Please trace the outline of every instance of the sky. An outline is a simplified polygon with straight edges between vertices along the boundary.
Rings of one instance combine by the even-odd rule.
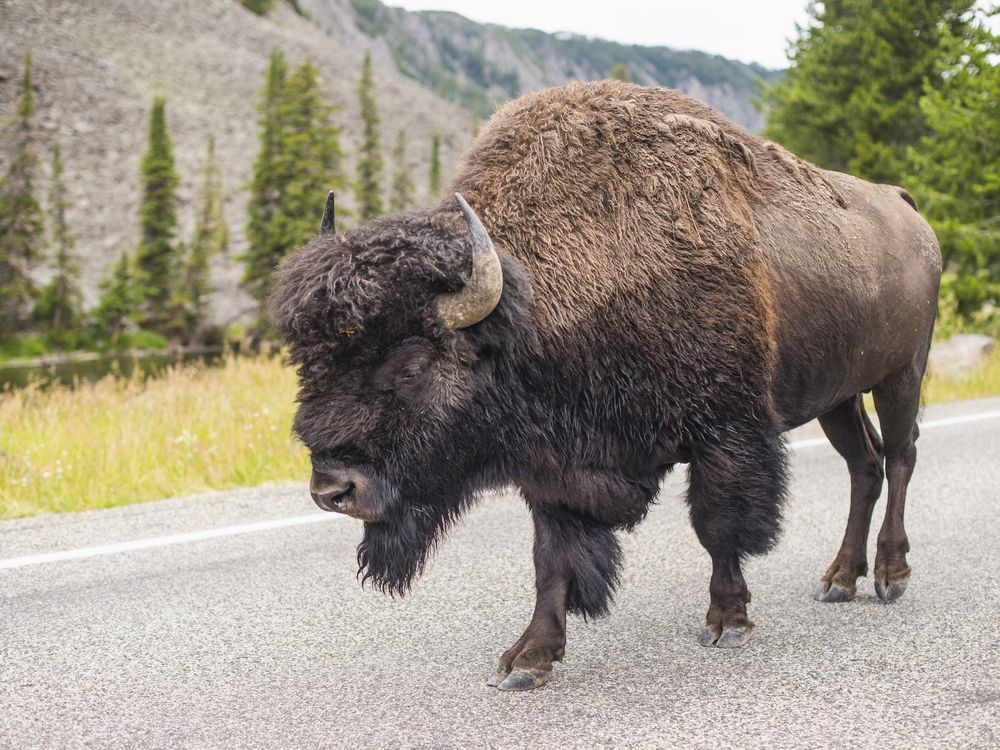
[[[604,0],[598,3],[587,0],[384,0],[389,4],[412,10],[453,10],[473,20],[521,28],[534,28],[549,32],[566,31],[625,43],[699,50],[747,62],[756,62],[770,68],[787,67],[785,54],[789,39],[795,36],[795,23],[805,24],[807,0],[766,0],[760,3],[749,0]]]

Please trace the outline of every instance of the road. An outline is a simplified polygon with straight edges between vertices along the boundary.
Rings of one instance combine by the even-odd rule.
[[[683,471],[670,479],[646,522],[622,540],[627,562],[616,606],[609,617],[592,623],[571,619],[566,658],[542,690],[503,694],[483,684],[497,656],[522,632],[533,602],[530,523],[525,507],[512,494],[487,496],[450,537],[410,597],[398,601],[359,588],[352,560],[361,529],[352,519],[316,514],[304,484],[218,493],[111,510],[0,523],[0,746],[9,748],[514,747],[999,747],[1000,743],[1000,544],[1000,398],[927,409],[907,511],[913,577],[903,600],[888,606],[878,602],[867,578],[850,604],[819,604],[810,598],[816,582],[837,549],[846,519],[848,476],[843,463],[810,426],[794,435],[793,478],[782,540],[774,552],[746,567],[757,629],[750,645],[735,651],[699,648],[695,637],[707,604],[709,561],[685,518]],[[98,547],[55,560],[38,555]],[[108,546],[138,541],[137,549]]]

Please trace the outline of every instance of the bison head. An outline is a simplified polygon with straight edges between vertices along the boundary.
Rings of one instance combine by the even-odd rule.
[[[528,317],[530,289],[523,269],[513,260],[499,257],[482,222],[459,194],[456,206],[382,218],[339,237],[333,230],[332,199],[323,220],[321,234],[280,267],[271,301],[271,315],[298,368],[300,385],[294,431],[312,453],[311,494],[321,508],[350,515],[365,521],[364,537],[358,549],[359,575],[386,591],[403,593],[422,570],[431,549],[477,489],[506,482],[513,454],[524,439],[511,435],[512,404],[518,400],[517,364],[531,339]]]

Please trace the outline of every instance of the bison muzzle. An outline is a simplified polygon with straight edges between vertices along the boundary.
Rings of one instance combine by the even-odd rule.
[[[566,613],[598,616],[607,613],[621,567],[618,533],[640,523],[674,464],[687,463],[689,518],[711,558],[710,605],[698,642],[727,649],[745,644],[753,631],[741,561],[775,544],[786,485],[785,431],[816,417],[851,472],[850,513],[842,545],[815,594],[823,603],[852,599],[858,577],[868,574],[866,543],[875,502],[888,479],[888,503],[874,562],[875,590],[885,602],[902,595],[910,575],[902,509],[914,463],[920,388],[934,321],[942,259],[934,236],[904,190],[818,169],[674,91],[601,81],[529,94],[500,108],[468,151],[449,195],[423,210],[380,218],[340,236],[334,229],[332,196],[318,237],[284,263],[276,278],[271,311],[300,375],[299,406],[293,427],[313,456],[312,496],[321,508],[350,514],[366,522],[358,551],[359,577],[386,592],[406,592],[448,527],[484,489],[515,485],[534,519],[537,598],[533,617],[521,638],[501,656],[488,684],[521,690],[544,684],[564,652]],[[865,414],[860,394],[872,391],[882,435]]]

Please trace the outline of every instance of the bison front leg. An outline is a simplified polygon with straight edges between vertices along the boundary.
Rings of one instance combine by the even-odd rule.
[[[563,659],[566,640],[566,611],[590,616],[600,616],[607,612],[618,576],[620,549],[612,529],[565,508],[528,498],[535,528],[534,559],[536,574],[536,602],[533,616],[523,634],[500,658],[486,684],[504,690],[527,690],[544,684],[551,676],[553,662]]]
[[[749,640],[754,624],[749,618],[746,606],[752,599],[741,572],[741,560],[747,555],[764,553],[772,546],[779,530],[781,502],[785,487],[785,452],[779,435],[766,429],[732,425],[719,432],[727,435],[727,442],[700,447],[692,453],[688,498],[692,523],[701,542],[712,557],[713,569],[709,587],[710,603],[705,624],[697,638],[701,645],[731,648],[742,646]]]

